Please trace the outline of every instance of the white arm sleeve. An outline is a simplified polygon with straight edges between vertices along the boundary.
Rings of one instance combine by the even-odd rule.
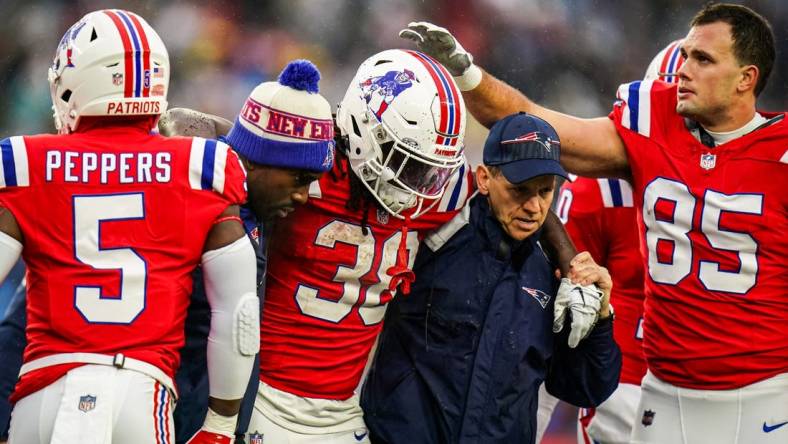
[[[4,281],[10,271],[18,261],[22,251],[22,244],[15,239],[4,232],[0,231],[0,284]]]
[[[231,400],[242,398],[247,387],[254,363],[254,356],[259,350],[260,312],[259,299],[256,293],[256,260],[253,248],[249,239],[244,236],[231,244],[221,248],[204,253],[202,257],[202,265],[207,299],[211,308],[211,323],[207,351],[210,396],[218,399]]]

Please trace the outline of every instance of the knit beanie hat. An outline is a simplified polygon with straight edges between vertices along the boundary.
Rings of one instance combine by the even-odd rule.
[[[289,63],[281,73],[277,82],[265,82],[257,86],[249,96],[228,135],[226,140],[240,155],[257,164],[315,171],[327,171],[332,168],[334,157],[334,125],[330,106],[327,100],[318,93],[319,70],[309,60],[296,60]]]

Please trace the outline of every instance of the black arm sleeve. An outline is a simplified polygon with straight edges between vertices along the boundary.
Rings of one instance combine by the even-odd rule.
[[[569,348],[567,341],[570,328],[568,324],[555,339],[554,352],[546,379],[546,388],[549,393],[558,398],[576,406],[586,408],[596,407],[608,398],[617,387],[621,370],[622,360],[620,349],[613,339],[613,323],[611,318],[599,322],[586,339],[582,340],[576,349]]]
[[[8,400],[15,386],[22,363],[24,348],[26,344],[25,332],[26,320],[26,307],[25,286],[19,286],[10,303],[5,317],[0,324],[0,372],[0,440],[8,440],[8,435],[12,406]]]

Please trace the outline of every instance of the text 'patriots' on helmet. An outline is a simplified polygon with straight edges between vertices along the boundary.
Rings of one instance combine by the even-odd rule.
[[[54,111],[55,125],[60,133],[70,133],[76,129],[82,116],[114,116],[159,115],[166,111],[170,69],[168,53],[163,42],[157,33],[144,19],[129,11],[110,9],[88,13],[66,32],[58,45],[48,76]]]
[[[393,215],[401,218],[404,211],[414,208],[411,219],[422,214],[441,197],[451,176],[464,163],[463,142],[466,125],[466,108],[461,94],[449,72],[434,59],[417,51],[403,50],[387,50],[371,56],[359,68],[339,106],[336,123],[348,141],[347,152],[351,168],[378,201]]]

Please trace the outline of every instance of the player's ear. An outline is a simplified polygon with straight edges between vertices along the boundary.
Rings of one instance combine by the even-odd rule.
[[[741,67],[740,79],[737,86],[737,92],[755,91],[759,77],[759,68],[755,65],[748,65]]]
[[[479,192],[484,195],[489,195],[489,183],[491,176],[489,169],[485,165],[481,164],[477,168],[475,176],[476,181]]]

